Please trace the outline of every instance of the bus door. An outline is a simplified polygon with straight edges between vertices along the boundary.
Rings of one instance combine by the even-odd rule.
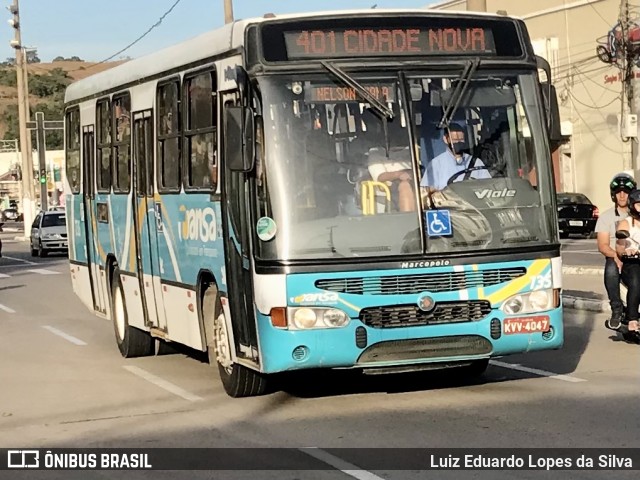
[[[86,256],[88,264],[90,285],[92,295],[93,307],[96,311],[106,312],[106,308],[107,298],[105,298],[105,293],[99,286],[101,285],[100,276],[100,266],[101,260],[99,256],[96,242],[97,228],[97,222],[95,201],[94,174],[95,168],[94,125],[83,127],[83,190],[84,194],[83,196],[82,215],[84,219],[84,231]],[[69,242],[74,239],[68,239]]]
[[[250,219],[249,186],[248,175],[242,172],[236,172],[229,170],[228,163],[224,157],[224,144],[219,147],[222,159],[224,184],[223,203],[223,216],[225,237],[227,293],[236,343],[237,353],[240,357],[251,358],[257,361],[257,338],[250,253]],[[234,92],[230,94],[224,94],[222,104],[224,108],[237,104],[238,93]],[[222,122],[226,122],[226,116],[223,111]],[[222,127],[224,132],[224,123]]]
[[[133,197],[134,205],[135,244],[137,261],[137,270],[144,310],[146,325],[166,331],[166,321],[162,293],[158,240],[158,235],[162,233],[162,225],[159,211],[160,203],[155,201],[154,196],[153,126],[151,109],[146,111],[134,113],[133,135],[134,155],[134,193]]]

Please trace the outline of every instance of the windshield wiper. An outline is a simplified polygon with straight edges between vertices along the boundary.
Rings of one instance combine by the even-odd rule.
[[[470,84],[470,80],[478,67],[481,59],[477,58],[474,60],[469,60],[465,66],[452,93],[448,103],[444,111],[443,116],[438,125],[439,130],[447,126],[448,129],[450,123],[458,108],[460,102],[463,96]]]
[[[331,73],[347,85],[353,88],[363,99],[367,101],[380,116],[389,120],[393,119],[394,115],[392,110],[376,98],[359,83],[353,78],[341,69],[327,61],[320,61],[321,64]]]

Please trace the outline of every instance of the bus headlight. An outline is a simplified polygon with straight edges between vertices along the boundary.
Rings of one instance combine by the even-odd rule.
[[[311,307],[288,307],[287,310],[288,325],[289,329],[300,330],[330,328],[338,328],[346,326],[349,322],[349,318],[345,311],[335,308]]]
[[[297,308],[293,314],[293,323],[296,328],[303,329],[307,329],[312,328],[316,325],[317,319],[316,313],[313,309],[309,308]]]
[[[552,309],[559,306],[559,295],[552,289],[545,289],[533,291],[528,293],[518,294],[511,297],[504,302],[501,309],[506,315],[515,315],[535,313]]]
[[[324,311],[323,318],[324,321],[327,326],[336,327],[340,327],[345,326],[349,319],[346,313],[338,309],[333,308]]]

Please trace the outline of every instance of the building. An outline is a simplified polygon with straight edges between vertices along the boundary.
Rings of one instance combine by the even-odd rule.
[[[623,85],[621,71],[614,65],[605,63],[596,56],[596,48],[607,40],[608,33],[613,29],[627,4],[618,0],[546,0],[526,1],[502,0],[449,0],[431,4],[425,8],[441,10],[478,10],[493,13],[502,13],[521,18],[525,21],[537,54],[547,59],[552,67],[553,82],[556,87],[562,122],[562,133],[568,139],[556,153],[560,190],[584,193],[603,210],[611,204],[607,182],[618,172],[627,171],[639,178],[638,145],[636,139],[623,140],[622,132],[637,136],[637,126],[629,122],[630,129],[621,129],[622,119],[634,120],[628,114],[628,104],[623,104]],[[630,4],[631,20],[640,20],[640,12],[634,19],[634,9]],[[634,84],[633,79],[626,84]]]

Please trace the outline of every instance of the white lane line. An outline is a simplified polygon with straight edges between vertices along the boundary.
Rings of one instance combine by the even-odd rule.
[[[124,366],[123,368],[134,374],[167,391],[190,401],[201,401],[203,398],[187,391],[178,386],[151,373],[145,370],[135,366]]]
[[[35,273],[43,275],[55,275],[60,274],[60,272],[46,269],[31,269],[26,271],[30,272]]]
[[[322,450],[316,447],[299,448],[299,450],[304,453],[325,463],[350,476],[359,480],[384,480],[382,477],[378,476],[373,473],[366,470],[363,470],[356,466],[340,458]]]
[[[0,304],[0,310],[2,310],[8,313],[16,313],[15,310],[12,309],[2,304]]]
[[[490,364],[500,367],[535,374],[541,376],[549,377],[549,378],[573,383],[577,383],[587,381],[587,380],[567,375],[559,374],[539,369],[536,369],[516,364],[491,360]]]
[[[11,276],[9,275],[0,273],[0,278],[10,278]]]
[[[87,345],[85,342],[62,331],[54,327],[50,326],[41,326],[45,329],[58,336],[59,336],[76,345],[82,346]]]
[[[8,259],[25,263],[31,265],[38,265],[36,264],[38,263],[25,260],[18,258],[8,256],[4,255],[2,258]]]

